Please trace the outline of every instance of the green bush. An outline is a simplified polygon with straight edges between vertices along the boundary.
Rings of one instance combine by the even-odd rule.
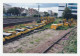
[[[50,23],[46,25],[42,28],[44,29],[49,28],[50,29],[52,23]]]
[[[75,26],[73,25],[71,26],[69,27],[72,28]]]
[[[33,17],[40,17],[40,15],[33,15]]]
[[[60,26],[56,29],[59,30],[66,30],[70,27],[63,26]]]
[[[57,24],[59,22],[55,21],[54,24]]]

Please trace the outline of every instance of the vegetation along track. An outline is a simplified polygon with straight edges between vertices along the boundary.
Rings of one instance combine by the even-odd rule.
[[[71,32],[76,31],[74,30],[78,27],[74,27],[74,28],[63,36],[61,36],[63,37],[51,45],[45,50],[44,49],[43,53],[50,53],[51,48],[52,48],[64,38],[69,35],[69,36],[74,33]],[[59,51],[59,50],[58,49],[58,51]]]

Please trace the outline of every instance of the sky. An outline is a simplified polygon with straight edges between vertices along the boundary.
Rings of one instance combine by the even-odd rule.
[[[42,12],[47,11],[48,13],[48,10],[52,10],[54,12],[58,12],[58,3],[5,3],[11,5],[13,7],[21,7],[26,9],[30,8],[34,8],[34,9],[38,10],[38,4],[40,7],[39,11]]]

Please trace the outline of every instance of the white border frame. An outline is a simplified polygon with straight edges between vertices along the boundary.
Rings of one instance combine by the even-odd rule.
[[[80,14],[80,2],[79,4],[80,1],[78,0],[20,0],[22,1],[18,0],[0,0],[0,54],[3,56],[15,56],[13,55],[20,56],[31,56],[29,55],[34,56],[32,55],[37,56],[46,56],[44,55],[49,56],[47,55],[52,56],[79,56],[80,48],[80,38],[79,33],[80,35],[80,29],[79,31],[80,27],[80,21],[79,23]],[[78,15],[77,22],[77,34],[78,32],[77,39],[77,54],[65,54],[67,53],[63,54],[59,53],[61,54],[57,53],[54,54],[53,52],[53,54],[51,53],[40,54],[42,53],[38,54],[40,53],[21,53],[23,54],[19,53],[3,53],[3,43],[2,45],[3,41],[1,40],[3,40],[2,36],[3,38],[3,3],[77,3],[79,5],[77,5],[78,7],[77,12],[78,10],[77,17]]]

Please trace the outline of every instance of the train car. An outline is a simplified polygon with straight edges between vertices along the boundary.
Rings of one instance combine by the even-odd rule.
[[[58,24],[52,24],[51,27],[51,29],[55,29],[55,31],[58,27]]]
[[[26,30],[27,29],[16,29],[16,33],[18,33],[18,35],[24,34]]]
[[[50,23],[54,21],[54,17],[41,17],[41,23],[49,24]]]
[[[39,28],[44,26],[46,24],[39,23],[38,26],[39,24]]]
[[[5,42],[5,38],[3,38],[3,42]]]
[[[41,17],[41,23],[46,24],[47,24],[47,20],[46,17]]]
[[[20,28],[25,30],[24,33],[24,34],[30,32],[31,30],[32,29],[24,28]]]
[[[34,30],[38,28],[38,25],[32,25],[33,28],[34,26]]]
[[[11,34],[13,33],[8,33],[4,32],[3,34],[3,38],[7,39],[7,40],[11,39],[13,35]]]
[[[16,33],[16,31],[7,31],[7,33]]]
[[[35,28],[31,26],[26,26],[27,29],[31,31],[33,31]]]
[[[47,24],[51,23],[50,22],[50,17],[46,17],[47,21]]]
[[[18,37],[17,36],[17,35],[16,31],[8,31],[8,33],[12,33],[11,39],[12,38]]]
[[[39,29],[41,27],[37,24],[32,26],[36,28],[34,29]]]
[[[59,21],[58,26],[63,26],[63,21]]]

